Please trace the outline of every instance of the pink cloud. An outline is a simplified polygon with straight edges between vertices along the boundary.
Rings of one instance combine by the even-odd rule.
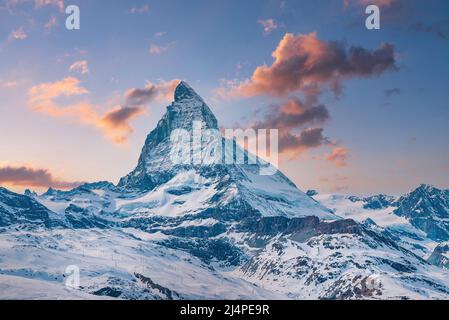
[[[11,32],[8,38],[9,41],[18,40],[23,40],[27,38],[28,37],[23,27],[20,27],[20,28]]]
[[[338,167],[347,167],[348,149],[344,147],[335,147],[330,154],[325,155],[325,159],[331,162],[337,166]]]
[[[161,54],[169,50],[174,46],[174,42],[169,43],[164,45],[151,44],[149,49],[149,53],[152,54]]]
[[[286,101],[278,105],[273,105],[265,116],[263,120],[256,122],[250,126],[256,129],[277,129],[279,138],[279,152],[291,159],[299,157],[303,152],[309,149],[318,147],[324,145],[330,144],[330,140],[324,136],[322,128],[309,126],[324,124],[330,117],[327,108],[323,105],[317,105],[310,102],[305,103],[297,98],[291,98]]]
[[[54,82],[39,84],[41,85],[33,86],[29,91],[29,96],[33,104],[39,102],[46,102],[60,96],[65,96],[67,97],[85,94],[89,92],[84,88],[80,86],[80,80],[74,77],[67,77],[62,80]]]
[[[375,5],[379,6],[380,7],[389,7],[393,5],[398,0],[344,0],[343,3],[345,7],[348,7],[351,3],[362,6]]]
[[[58,8],[59,10],[59,11],[63,12],[65,7],[64,2],[63,0],[35,0],[35,4],[37,8],[40,8],[46,6],[54,6]]]
[[[53,6],[59,9],[60,12],[63,12],[65,7],[64,2],[64,0],[6,0],[6,5],[9,9],[17,7],[19,5],[29,3],[34,3],[35,7],[38,8],[42,8],[48,6]]]
[[[126,105],[129,106],[144,105],[149,103],[150,101],[155,100],[170,101],[173,97],[176,86],[179,84],[180,80],[174,79],[170,81],[162,81],[158,83],[147,82],[144,88],[133,88],[126,91],[125,95]]]
[[[35,168],[27,166],[0,166],[0,184],[15,186],[38,187],[51,187],[61,189],[69,189],[74,188],[82,184],[82,182],[73,182],[67,181],[54,177],[52,173],[50,173],[48,169],[43,169]]]
[[[48,22],[44,25],[45,29],[47,29],[47,31],[48,31],[57,26],[57,20],[56,16],[51,16]]]
[[[80,86],[80,81],[76,78],[70,76],[65,79],[51,83],[45,83],[31,88],[28,93],[30,105],[33,110],[53,117],[72,119],[83,124],[92,126],[100,130],[109,139],[115,143],[120,144],[126,143],[128,135],[133,132],[129,122],[131,120],[142,114],[144,110],[138,109],[133,112],[128,112],[128,116],[117,117],[113,117],[114,113],[119,113],[122,107],[116,107],[102,115],[97,111],[98,108],[88,102],[84,101],[64,105],[56,104],[55,99],[62,96],[68,97],[79,96],[88,93],[86,89]]]
[[[257,67],[251,78],[232,88],[230,94],[239,96],[253,96],[263,94],[269,94],[277,96],[284,96],[297,92],[319,92],[325,87],[330,87],[336,94],[340,91],[342,79],[358,77],[370,77],[379,75],[388,70],[396,70],[394,46],[387,43],[381,44],[376,50],[369,50],[362,47],[354,46],[347,48],[342,43],[334,42],[328,42],[318,39],[316,32],[305,35],[295,35],[287,32],[273,53],[274,62],[270,66],[266,65]]]
[[[55,102],[56,98],[63,97],[70,97],[72,98],[84,95],[88,93],[87,89],[81,86],[79,79],[72,77],[67,77],[62,80],[50,83],[44,83],[33,87],[28,91],[29,103],[34,111],[58,118],[64,118],[73,120],[82,124],[91,126],[101,131],[105,137],[117,144],[126,144],[128,138],[134,131],[131,125],[132,121],[145,113],[144,106],[156,99],[165,99],[169,93],[173,96],[173,92],[179,80],[157,83],[159,84],[148,83],[144,89],[130,89],[125,94],[125,106],[116,106],[103,113],[96,110],[101,109],[87,101],[83,101],[61,105]]]

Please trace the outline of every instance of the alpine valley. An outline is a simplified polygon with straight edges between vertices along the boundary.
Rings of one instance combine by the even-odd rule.
[[[193,121],[202,121],[204,129],[219,129],[216,118],[202,98],[184,81],[175,90],[174,101],[156,127],[147,137],[136,168],[116,185],[109,182],[88,183],[69,191],[51,189],[40,195],[28,190],[22,195],[0,188],[0,299],[449,299],[449,225],[449,192],[425,184],[402,196],[378,195],[367,198],[302,192],[279,170],[273,175],[259,175],[260,168],[269,165],[258,157],[255,164],[216,164],[212,165],[176,164],[170,161],[171,133],[177,129],[192,130]],[[80,271],[80,285],[76,289],[66,286],[67,266],[77,266]],[[241,148],[234,142],[234,149]]]

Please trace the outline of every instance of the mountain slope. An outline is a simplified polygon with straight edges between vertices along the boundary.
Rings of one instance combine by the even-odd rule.
[[[170,140],[171,133],[177,129],[184,129],[192,134],[194,121],[201,121],[203,130],[210,129],[218,130],[217,120],[203,100],[188,84],[181,82],[175,90],[175,101],[167,108],[167,112],[159,122],[156,128],[148,135],[137,166],[131,173],[121,179],[118,186],[126,190],[133,190],[139,193],[146,193],[143,197],[145,204],[150,200],[156,208],[169,206],[171,214],[182,215],[201,212],[209,208],[219,208],[224,211],[235,212],[240,207],[249,207],[266,216],[282,215],[291,217],[313,215],[329,219],[337,218],[328,210],[302,192],[284,175],[278,171],[272,176],[264,176],[259,174],[262,167],[267,166],[260,158],[256,158],[256,164],[226,164],[223,160],[228,149],[220,155],[217,162],[211,165],[197,164],[174,164],[170,158],[170,150],[179,147]],[[171,195],[178,196],[184,195],[196,199],[195,190],[197,195],[201,194],[200,201],[195,204],[185,205],[175,201],[171,201]],[[202,157],[211,147],[211,143],[225,145],[225,139],[219,136],[218,140],[203,142],[198,152]],[[235,153],[240,152],[245,153],[240,147],[234,143]],[[135,210],[139,209],[138,200],[133,202]],[[153,211],[142,205],[142,210]],[[154,214],[162,214],[166,209]],[[193,147],[189,144],[185,147]],[[167,190],[168,184],[171,189]]]
[[[439,268],[430,266],[425,261],[396,245],[387,238],[380,235],[374,237],[362,228],[360,233],[324,234],[312,237],[305,241],[299,242],[285,237],[275,238],[271,241],[246,264],[241,267],[236,273],[245,279],[255,283],[264,288],[285,293],[288,297],[298,299],[445,299],[449,296],[448,273],[442,272]]]
[[[57,217],[53,212],[29,196],[17,194],[0,187],[0,227],[3,227],[11,225],[28,225],[37,226],[54,227],[63,225],[62,221],[58,221]]]
[[[445,241],[449,240],[449,190],[443,190],[427,185],[421,185],[412,191],[399,197],[384,195],[380,195],[368,197],[362,197],[330,195],[313,195],[314,198],[333,210],[338,215],[352,218],[362,221],[369,218],[377,223],[390,229],[394,229],[403,236],[411,236],[415,238],[426,238],[432,241],[437,242]]]
[[[437,241],[445,241],[449,240],[449,190],[443,190],[427,185],[422,185],[408,194],[399,198],[394,204],[397,208],[394,212],[396,215],[407,218],[411,223],[414,226],[427,233],[430,238]]]
[[[181,81],[175,92],[175,99],[157,126],[148,136],[135,170],[122,178],[117,186],[107,182],[89,183],[69,191],[51,190],[40,196],[28,191],[26,197],[0,189],[0,284],[5,288],[0,297],[9,298],[22,294],[24,298],[40,297],[45,289],[52,290],[45,297],[54,297],[68,291],[64,286],[64,270],[69,265],[79,266],[82,275],[80,288],[63,297],[143,299],[272,299],[282,298],[303,299],[342,299],[449,298],[449,273],[425,260],[432,252],[425,233],[411,225],[407,219],[391,212],[397,208],[390,202],[396,200],[386,196],[369,199],[344,199],[344,205],[335,197],[321,204],[302,192],[279,170],[272,175],[261,175],[260,170],[270,165],[255,156],[256,163],[224,163],[221,159],[230,153],[241,152],[246,159],[253,157],[233,141],[227,140],[220,135],[196,147],[187,143],[189,154],[213,150],[218,145],[230,145],[209,164],[191,162],[179,164],[172,161],[171,152],[186,145],[171,138],[174,131],[180,129],[192,131],[195,121],[201,121],[202,129],[218,129],[217,120],[207,105],[191,87]],[[367,212],[380,214],[380,218],[361,218]]]

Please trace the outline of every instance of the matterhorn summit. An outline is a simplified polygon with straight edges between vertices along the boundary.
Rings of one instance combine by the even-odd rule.
[[[120,180],[119,187],[137,192],[148,192],[155,194],[164,194],[164,205],[173,204],[173,212],[185,214],[199,213],[205,210],[214,209],[219,209],[228,214],[232,212],[239,215],[256,212],[264,216],[277,216],[296,217],[313,215],[322,218],[337,219],[330,211],[302,192],[284,175],[276,170],[275,174],[264,176],[259,174],[263,161],[258,158],[255,164],[219,163],[211,165],[193,164],[176,164],[171,161],[170,156],[172,145],[170,137],[172,132],[177,129],[182,129],[192,133],[194,123],[202,122],[202,129],[218,129],[217,120],[209,107],[197,93],[185,82],[180,82],[174,93],[174,101],[167,107],[167,111],[153,131],[148,135],[136,168],[129,174]],[[179,203],[181,197],[197,199],[191,206]],[[153,214],[160,214],[157,203],[154,208],[147,210]],[[238,145],[234,147],[242,149]]]

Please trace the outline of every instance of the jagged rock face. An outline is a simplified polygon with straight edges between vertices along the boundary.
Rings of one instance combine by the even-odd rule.
[[[267,164],[256,156],[256,164],[225,164],[223,160],[210,165],[196,164],[175,164],[171,161],[170,152],[173,147],[170,136],[174,129],[182,129],[192,134],[194,121],[202,121],[202,130],[211,129],[218,129],[217,121],[210,109],[203,100],[188,84],[181,82],[175,90],[173,103],[167,107],[167,111],[154,130],[148,135],[136,168],[129,174],[121,179],[118,186],[126,192],[130,191],[144,193],[151,191],[169,193],[169,197],[173,197],[173,188],[184,190],[183,194],[192,194],[196,190],[203,189],[202,195],[211,194],[208,198],[200,197],[202,204],[190,211],[197,213],[211,208],[218,209],[224,214],[232,212],[239,216],[246,211],[258,211],[263,215],[305,216],[314,215],[322,218],[337,219],[331,212],[302,192],[284,175],[279,171],[271,176],[260,176],[260,168]],[[209,147],[211,142],[207,142],[201,146],[203,154]],[[235,142],[231,142],[232,150],[242,149]],[[219,143],[225,145],[226,140],[220,135]],[[177,185],[167,190],[166,186],[173,182]],[[188,180],[191,182],[179,183],[179,180]],[[175,201],[179,202],[182,197],[180,194]],[[186,177],[195,177],[196,182]],[[246,157],[248,153],[242,150]],[[223,151],[222,157],[228,151]]]
[[[400,197],[385,195],[379,195],[368,197],[362,197],[350,196],[346,198],[354,203],[363,202],[363,209],[371,210],[375,211],[384,209],[389,211],[395,215],[407,219],[412,226],[424,232],[426,236],[435,241],[445,241],[449,240],[449,190],[441,190],[429,185],[422,185],[411,192]]]
[[[349,196],[348,199],[353,202],[363,201],[364,203],[363,208],[366,209],[374,209],[372,210],[380,209],[384,209],[389,207],[392,206],[395,200],[395,197],[382,194],[368,197],[361,198],[363,197]]]
[[[314,217],[295,218],[289,219],[282,217],[264,217],[258,220],[242,222],[235,230],[238,239],[244,239],[248,245],[258,249],[250,259],[237,270],[237,274],[265,288],[276,289],[287,294],[290,298],[311,299],[407,299],[422,296],[445,297],[449,292],[449,288],[445,282],[445,274],[439,279],[430,269],[426,261],[400,245],[390,232],[379,227],[371,221],[361,224],[349,219],[330,222],[324,222]]]
[[[428,259],[428,262],[434,265],[442,268],[449,269],[449,243],[445,242],[447,243],[442,243],[437,246],[432,254]]]
[[[312,197],[318,195],[318,192],[315,190],[309,190],[305,193],[310,197]]]
[[[148,191],[163,183],[167,182],[173,176],[170,171],[180,167],[173,164],[169,157],[171,145],[170,142],[170,136],[174,129],[183,129],[192,132],[192,126],[194,121],[201,121],[204,125],[203,129],[218,129],[217,121],[210,109],[199,95],[185,82],[181,82],[177,87],[174,94],[174,101],[171,105],[167,107],[167,111],[154,130],[148,135],[141,153],[136,169],[128,175],[120,180],[119,187]]]
[[[435,271],[423,259],[400,247],[389,237],[388,233],[379,232],[376,227],[358,224],[349,220],[326,223],[304,217],[301,222],[281,224],[286,232],[273,237],[265,237],[260,249],[236,273],[265,288],[274,289],[284,292],[291,298],[313,299],[408,299],[423,296],[444,297],[449,294],[449,288],[445,282],[445,274],[440,278],[436,276]],[[254,239],[254,235],[249,232],[248,237]]]
[[[396,215],[405,217],[410,221],[412,225],[427,233],[428,237],[434,240],[441,241],[449,240],[449,190],[441,190],[431,186],[426,185],[422,185],[412,192],[402,197],[394,204],[397,208],[394,212]]]
[[[382,209],[390,207],[395,199],[394,197],[385,195],[376,195],[378,196],[369,197],[364,200],[367,202],[364,206],[365,209]]]
[[[61,222],[52,219],[53,213],[48,209],[35,200],[25,195],[20,195],[9,191],[0,187],[0,227],[17,224],[28,225],[39,225],[47,227],[54,227],[62,224]]]

